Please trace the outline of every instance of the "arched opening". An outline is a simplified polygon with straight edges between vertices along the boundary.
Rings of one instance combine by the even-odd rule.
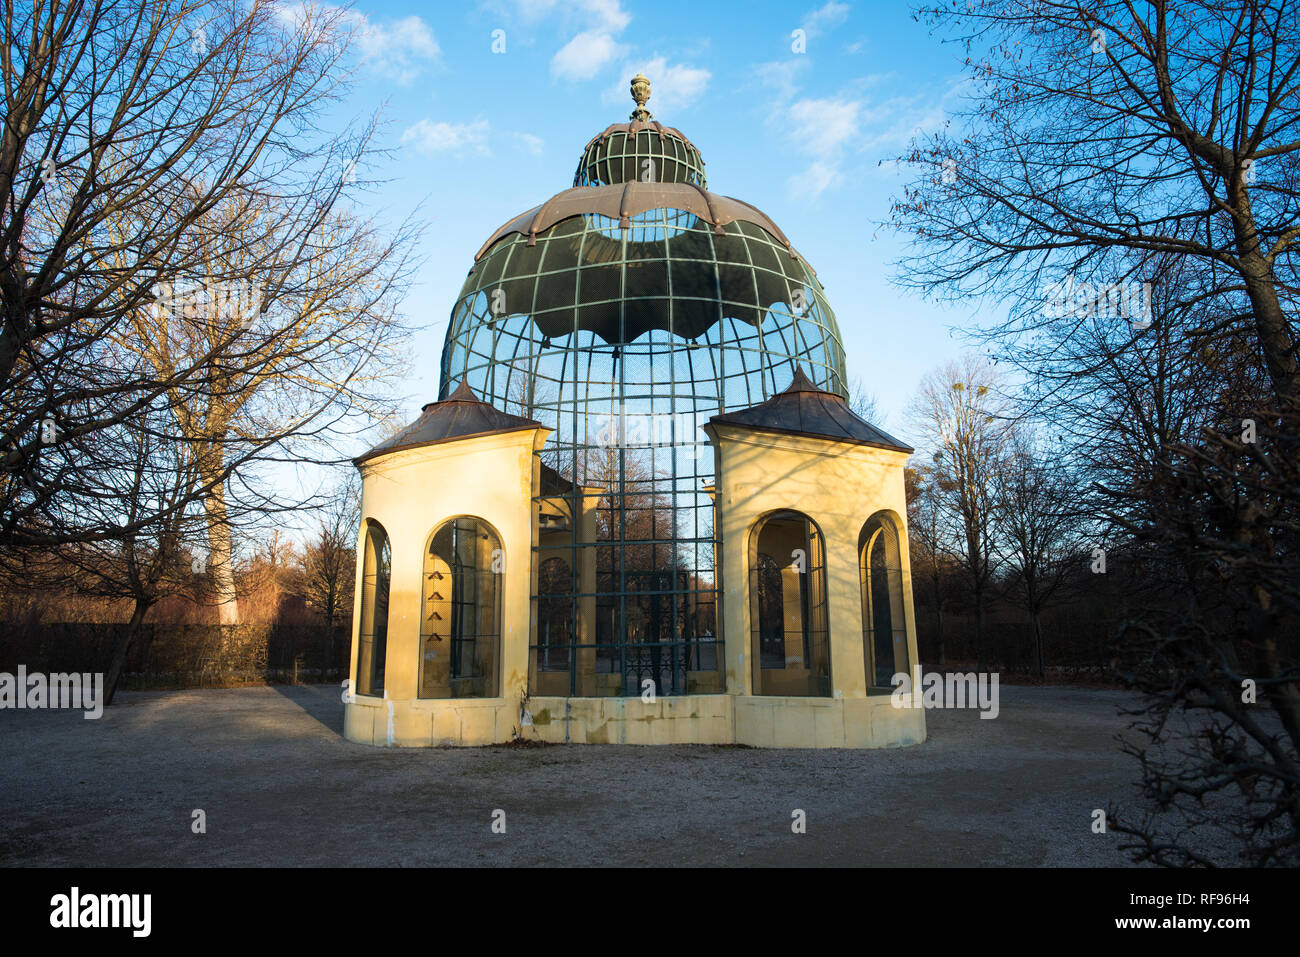
[[[538,568],[537,601],[537,643],[534,649],[536,670],[540,672],[562,672],[567,674],[559,693],[568,693],[567,673],[575,639],[574,626],[573,574],[568,562],[559,557],[550,557],[541,562]]]
[[[868,520],[859,535],[859,560],[862,602],[864,661],[869,690],[873,692],[893,691],[893,674],[909,672],[907,635],[903,597],[900,540],[896,524],[887,514],[879,513]]]
[[[504,554],[497,534],[484,521],[471,517],[459,517],[441,524],[431,538],[425,555],[422,612],[419,698],[474,698],[498,696],[502,576],[504,572]]]
[[[391,574],[391,555],[388,537],[385,530],[377,521],[366,520],[363,530],[363,571],[357,658],[356,694],[383,697],[384,688],[388,609]]]
[[[814,522],[798,512],[781,511],[761,520],[751,533],[750,554],[751,651],[755,694],[791,696],[831,696],[831,682],[823,537]]]

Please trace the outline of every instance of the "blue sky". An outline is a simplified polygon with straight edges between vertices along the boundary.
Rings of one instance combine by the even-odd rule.
[[[923,373],[963,350],[951,329],[973,325],[975,311],[929,303],[890,284],[900,241],[881,223],[902,180],[891,161],[917,130],[937,128],[960,99],[963,79],[960,47],[942,43],[900,3],[713,3],[678,0],[485,0],[475,3],[404,4],[396,1],[355,4],[357,81],[339,119],[383,109],[384,127],[378,145],[392,152],[363,176],[378,181],[366,197],[387,220],[400,220],[421,203],[427,230],[419,253],[425,260],[403,310],[416,327],[411,376],[404,385],[408,420],[436,396],[439,360],[450,309],[478,247],[500,224],[570,185],[585,142],[611,123],[625,121],[632,106],[627,83],[638,70],[650,77],[654,118],[682,130],[703,152],[710,190],[742,199],[767,212],[818,271],[843,334],[849,370],[876,396],[882,425],[907,439],[905,409]],[[805,52],[795,52],[795,30],[803,30]]]

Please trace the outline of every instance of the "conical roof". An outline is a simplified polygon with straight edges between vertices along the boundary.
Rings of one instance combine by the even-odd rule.
[[[367,460],[393,452],[477,436],[518,431],[542,427],[540,422],[501,411],[478,398],[463,380],[458,387],[445,399],[424,405],[420,418],[397,434],[374,447],[353,461],[358,465]]]
[[[855,414],[841,395],[820,389],[797,366],[790,385],[783,391],[763,402],[745,409],[711,416],[709,423],[735,426],[761,431],[814,436],[910,453],[915,450]]]

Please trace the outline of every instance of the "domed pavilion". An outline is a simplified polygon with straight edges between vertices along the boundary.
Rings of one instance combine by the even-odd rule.
[[[892,677],[917,663],[906,532],[903,469],[912,449],[850,411],[840,331],[815,271],[776,224],[753,205],[709,191],[702,154],[685,135],[651,117],[649,80],[636,76],[631,120],[607,127],[584,148],[572,186],[503,224],[480,246],[452,312],[442,357],[440,394],[411,426],[357,458],[363,489],[347,738],[381,746],[484,745],[519,737],[574,743],[734,743],[770,747],[880,747],[921,742],[925,736],[924,711],[892,707]]]

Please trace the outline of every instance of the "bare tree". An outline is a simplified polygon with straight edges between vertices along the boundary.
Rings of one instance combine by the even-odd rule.
[[[1162,584],[1182,599],[1179,615],[1157,606],[1122,627],[1119,650],[1132,682],[1146,693],[1146,744],[1134,747],[1159,815],[1127,823],[1139,858],[1166,863],[1211,863],[1199,832],[1217,825],[1237,838],[1240,858],[1251,863],[1293,863],[1300,848],[1300,672],[1297,646],[1297,420],[1300,380],[1296,327],[1296,239],[1300,237],[1300,141],[1297,137],[1300,20],[1281,2],[1014,2],[927,11],[935,24],[968,45],[975,97],[947,132],[915,142],[908,159],[926,168],[894,206],[894,221],[918,242],[900,279],[946,297],[994,296],[1010,318],[983,332],[1003,358],[1029,374],[1040,410],[1053,409],[1062,434],[1082,438],[1078,459],[1097,451],[1091,478],[1099,515],[1161,571]],[[1255,682],[1260,707],[1243,707],[1243,682]],[[1153,302],[1133,315],[1127,289]],[[1093,424],[1077,413],[1090,404],[1101,414]]]
[[[129,530],[120,540],[100,539],[88,542],[64,542],[43,549],[25,548],[16,571],[26,587],[130,601],[131,613],[128,623],[117,635],[105,681],[106,705],[113,702],[128,655],[139,641],[147,615],[162,599],[181,593],[202,599],[206,588],[206,539],[210,523],[192,493],[199,481],[199,467],[190,446],[171,440],[166,432],[171,413],[161,401],[147,414],[132,417],[133,429],[123,425],[99,432],[99,440],[110,445],[114,466],[100,470],[92,477],[101,491],[93,500],[78,504],[77,523],[118,520]]]
[[[1168,492],[1182,491],[1180,522],[1130,527],[1161,554],[1177,557],[1181,569],[1192,569],[1188,613],[1168,619],[1152,616],[1126,622],[1119,637],[1129,680],[1146,695],[1142,706],[1131,711],[1138,737],[1125,740],[1125,750],[1139,759],[1145,791],[1155,803],[1154,813],[1111,807],[1114,828],[1136,838],[1127,846],[1138,860],[1174,866],[1223,864],[1222,839],[1234,841],[1238,862],[1256,866],[1296,866],[1300,861],[1300,735],[1295,698],[1300,681],[1300,569],[1296,515],[1300,515],[1300,414],[1292,411],[1280,417],[1263,407],[1254,441],[1209,431],[1198,441],[1175,445]]]
[[[968,109],[959,113],[950,130],[918,140],[905,160],[923,167],[923,173],[893,205],[893,222],[919,244],[898,275],[900,283],[957,299],[975,294],[1042,306],[1045,292],[1068,276],[1076,305],[1125,280],[1141,281],[1150,256],[1195,260],[1205,281],[1195,296],[1215,295],[1232,304],[1222,321],[1250,327],[1276,396],[1300,399],[1295,317],[1296,241],[1300,236],[1296,86],[1300,79],[1300,21],[1285,2],[1157,1],[1137,6],[1124,1],[1016,0],[994,5],[927,8],[922,14],[966,45],[973,87]],[[1034,331],[1050,321],[1077,325],[1094,317],[1093,309],[1066,309],[1054,317],[1030,307],[999,330],[1004,336]]]
[[[924,376],[911,410],[922,444],[933,452],[933,473],[946,516],[960,542],[959,556],[972,590],[976,611],[976,645],[981,669],[985,662],[984,619],[987,593],[998,555],[993,542],[993,506],[994,484],[1008,438],[1009,403],[998,391],[1000,380],[993,366],[981,357],[969,353],[959,362],[950,363]]]
[[[155,410],[161,396],[181,415],[203,416],[204,397],[224,396],[231,380],[254,374],[268,353],[300,355],[294,323],[275,320],[330,284],[303,276],[337,262],[327,255],[303,255],[351,238],[339,201],[355,178],[350,166],[366,155],[369,130],[326,137],[315,124],[322,108],[339,94],[349,36],[347,12],[339,8],[289,8],[260,0],[239,6],[202,0],[140,4],[48,1],[7,9],[1,25],[5,100],[0,137],[0,293],[3,297],[0,358],[0,527],[8,556],[15,547],[117,539],[152,524],[159,516],[139,512],[127,527],[103,509],[75,507],[100,494],[88,478],[110,464],[101,433]],[[192,316],[174,324],[158,349],[181,345],[166,366],[126,350],[130,317],[144,315],[157,300],[160,288],[258,282],[271,314],[258,317],[268,348],[248,355],[249,330],[237,325],[215,330]],[[203,455],[199,492],[214,502],[234,467],[282,441],[284,432],[268,426],[225,458]],[[259,251],[247,244],[254,222],[269,240]],[[182,438],[221,445],[222,430],[205,428],[203,438]],[[222,219],[247,225],[247,229],[213,229]],[[217,513],[211,525],[217,535],[226,524]],[[335,371],[329,387],[348,380]]]
[[[1081,523],[1078,511],[1079,498],[1072,475],[1060,465],[1049,464],[1041,446],[1026,430],[1013,437],[1009,452],[995,478],[994,522],[1012,574],[1012,586],[1030,619],[1034,645],[1034,667],[1040,678],[1045,672],[1041,616],[1044,608],[1061,588],[1082,551]]]
[[[258,501],[259,509],[297,507],[297,499],[270,500],[269,494],[252,489],[248,474],[269,452],[301,461],[334,457],[331,440],[351,422],[382,416],[390,405],[382,387],[407,368],[398,348],[406,333],[394,312],[403,285],[405,233],[389,240],[377,236],[373,223],[338,210],[325,220],[288,218],[259,197],[232,196],[200,222],[197,242],[209,247],[204,276],[170,286],[162,302],[149,309],[132,312],[123,327],[123,349],[136,349],[160,379],[174,380],[177,366],[211,353],[222,342],[201,383],[171,390],[180,437],[196,446],[211,529],[212,573],[223,625],[238,622],[229,516],[232,498]]]
[[[944,509],[944,500],[933,465],[906,469],[908,516],[908,536],[913,573],[923,575],[929,582],[936,615],[937,665],[942,668],[946,662],[945,648],[943,580],[948,570],[957,560],[954,556],[954,539]]]
[[[850,388],[849,407],[856,414],[863,419],[875,425],[881,425],[878,404],[875,396],[860,378],[856,377],[852,380]]]
[[[301,562],[305,598],[308,604],[319,610],[325,622],[323,645],[325,667],[335,659],[334,650],[335,624],[351,613],[355,568],[355,551],[360,519],[360,489],[357,475],[350,475],[334,489],[318,519],[314,537],[306,543]]]
[[[537,418],[540,411],[552,405],[555,400],[556,388],[554,384],[537,374],[535,364],[530,364],[528,360],[517,360],[510,368],[505,400],[506,410],[526,418]]]

